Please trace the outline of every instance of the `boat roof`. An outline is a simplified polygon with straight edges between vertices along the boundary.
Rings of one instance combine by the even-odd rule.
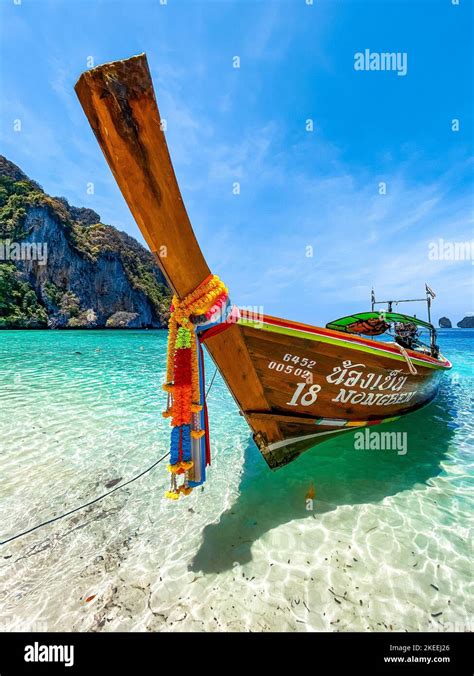
[[[430,330],[434,327],[431,324],[415,317],[403,314],[390,312],[382,312],[369,311],[367,312],[355,313],[351,315],[334,320],[326,324],[326,328],[345,332],[349,332],[348,327],[353,324],[359,321],[366,321],[370,319],[382,319],[388,323],[395,323],[414,324]]]

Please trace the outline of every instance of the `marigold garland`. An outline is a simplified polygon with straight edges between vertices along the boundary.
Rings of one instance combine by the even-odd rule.
[[[168,467],[171,474],[171,486],[165,497],[176,500],[182,495],[187,495],[193,490],[188,484],[190,471],[193,469],[192,446],[205,436],[205,430],[200,429],[200,413],[203,409],[204,393],[201,392],[196,332],[198,326],[206,322],[225,305],[228,299],[228,290],[217,276],[212,275],[181,301],[174,295],[172,303],[169,324],[167,366],[167,381],[162,387],[168,394],[168,405],[163,417],[170,417],[172,426],[170,450],[170,463]],[[178,486],[177,475],[184,475],[184,482]]]

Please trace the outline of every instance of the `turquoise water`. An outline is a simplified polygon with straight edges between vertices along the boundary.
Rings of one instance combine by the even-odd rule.
[[[0,628],[27,630],[274,630],[464,630],[473,626],[470,563],[472,540],[472,404],[474,353],[472,330],[441,330],[438,343],[455,367],[443,377],[439,398],[427,408],[389,425],[383,431],[406,432],[408,452],[355,450],[353,433],[331,439],[279,471],[271,473],[251,440],[250,431],[218,375],[209,396],[213,463],[205,489],[173,504],[162,498],[168,479],[164,462],[138,481],[85,510],[0,548]],[[162,419],[166,333],[158,331],[36,332],[0,332],[0,497],[2,509],[0,540],[103,494],[112,480],[132,478],[168,450],[169,423]],[[312,483],[316,494],[312,506],[304,498]],[[207,359],[207,381],[215,369]]]

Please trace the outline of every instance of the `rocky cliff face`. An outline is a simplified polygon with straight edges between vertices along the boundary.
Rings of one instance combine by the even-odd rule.
[[[0,328],[38,328],[161,327],[165,326],[168,318],[171,293],[152,255],[133,238],[111,226],[102,224],[99,215],[90,209],[71,207],[64,198],[53,198],[45,194],[39,185],[29,179],[17,166],[0,155],[0,240],[4,242],[0,249]]]

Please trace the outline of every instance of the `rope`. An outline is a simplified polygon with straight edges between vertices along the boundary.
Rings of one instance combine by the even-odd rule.
[[[412,375],[417,375],[418,372],[411,359],[404,347],[397,343],[397,345],[401,353],[405,359],[407,363],[409,370]]]
[[[206,394],[206,398],[207,398],[214,382],[215,376],[216,378],[217,370],[218,370],[216,366],[216,368],[212,378],[207,390]]]
[[[25,535],[37,530],[42,527],[60,520],[91,505],[96,503],[114,492],[123,488],[140,478],[149,472],[167,457],[170,453],[167,453],[149,467],[136,476],[92,500],[56,517],[54,517],[20,533],[0,542],[0,546],[4,545]]]

